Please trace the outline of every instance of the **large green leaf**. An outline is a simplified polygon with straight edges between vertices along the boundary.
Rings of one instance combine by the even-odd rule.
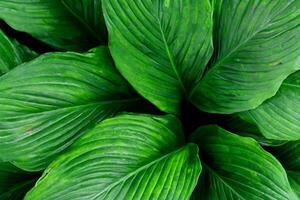
[[[208,0],[178,0],[174,1],[164,0],[142,0],[138,1],[126,0],[105,0],[103,3],[103,9],[109,33],[109,46],[117,67],[122,74],[133,86],[142,95],[163,111],[171,113],[178,113],[181,100],[184,96],[188,96],[189,92],[200,79],[212,52],[212,15],[211,6]]]
[[[195,88],[191,95],[192,102],[200,109],[207,112],[218,113],[231,113],[254,109],[267,99],[275,95],[283,80],[290,74],[300,68],[300,0],[295,0],[218,0],[216,5],[222,9],[217,9],[215,19],[215,51],[216,56],[211,66],[203,78]]]
[[[269,153],[265,151],[252,139],[235,135],[217,126],[211,126],[200,127],[191,137],[191,141],[198,144],[200,151],[200,157],[202,162],[203,170],[198,187],[194,193],[194,199],[225,200],[233,200],[237,199],[246,200],[262,199],[275,200],[290,200],[297,199],[289,184],[286,173],[280,163]]]
[[[284,81],[276,95],[270,99],[266,101],[261,105],[257,108],[253,110],[243,112],[237,115],[242,119],[247,122],[256,126],[259,130],[262,135],[269,139],[282,140],[300,140],[300,71],[293,74]]]
[[[87,32],[80,23],[64,6],[60,0],[0,0],[0,19],[2,19],[8,24],[16,30],[28,33],[40,40],[52,46],[60,49],[79,50],[86,49],[92,46],[95,40],[92,35]]]
[[[114,114],[121,109],[137,101],[137,99],[132,97],[131,89],[128,85],[117,73],[114,68],[107,47],[100,47],[85,54],[81,54],[69,52],[65,53],[52,53],[44,55],[26,64],[21,65],[0,78],[0,158],[6,161],[10,161],[17,166],[26,170],[40,170],[46,167],[49,162],[66,148],[89,127],[96,122]]]
[[[102,43],[106,43],[107,33],[107,32],[102,11],[102,0],[62,0],[63,3],[76,18],[81,21],[81,22],[90,32],[96,38]]]
[[[20,44],[15,40],[12,40],[7,37],[1,29],[0,30],[0,76],[5,73],[6,73],[13,68],[22,63],[30,60],[38,56],[37,55],[37,54],[29,49],[27,47]]]
[[[21,200],[34,184],[37,179],[36,178],[36,174],[32,174],[27,172],[25,172],[17,168],[11,164],[6,162],[1,162],[0,160],[0,200]]]
[[[188,200],[196,184],[201,168],[200,162],[198,156],[198,147],[194,144],[183,144],[183,137],[179,121],[174,117],[169,115],[165,116],[141,115],[125,114],[114,118],[106,120],[101,123],[95,128],[80,138],[71,148],[68,152],[62,155],[51,164],[45,171],[43,176],[32,190],[27,195],[25,199],[35,200],[62,200],[77,199],[126,200]]]
[[[273,152],[283,165],[286,171],[291,185],[294,190],[297,194],[300,199],[300,141],[293,141],[279,147],[273,148]]]

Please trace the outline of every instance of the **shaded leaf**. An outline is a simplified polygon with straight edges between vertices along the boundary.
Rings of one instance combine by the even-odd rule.
[[[47,168],[43,176],[38,182],[36,186],[27,194],[26,198],[31,200],[40,199],[50,200],[51,199],[59,200],[64,199],[93,199],[110,200],[115,199],[138,200],[148,200],[152,199],[167,200],[188,200],[196,184],[201,168],[198,156],[198,149],[196,145],[192,144],[183,145],[183,137],[179,121],[174,117],[169,115],[165,116],[141,115],[126,114],[111,119],[105,120],[93,129],[76,141],[69,151],[58,158]]]
[[[4,32],[0,30],[0,75],[6,73],[10,70],[18,65],[19,65],[36,57],[37,57],[37,54],[29,49],[27,47],[20,44],[15,40],[12,40],[7,37],[4,33]]]
[[[69,10],[86,28],[89,32],[103,44],[105,44],[106,43],[107,33],[102,10],[102,0],[61,0],[64,4]]]
[[[282,146],[278,147],[272,149],[272,153],[276,154],[275,155],[280,161],[283,165],[286,171],[291,185],[294,190],[297,194],[300,199],[300,141],[292,141],[294,142],[289,142],[286,144]]]
[[[34,37],[58,49],[73,50],[85,50],[93,46],[93,43],[97,44],[94,39],[72,15],[63,5],[60,0],[0,0],[0,19],[2,19],[13,28],[19,31],[25,32],[30,34]]]
[[[95,123],[115,114],[115,113],[137,101],[130,88],[126,82],[121,78],[115,70],[108,51],[106,47],[101,47],[84,54],[72,53],[73,52],[61,53],[52,53],[44,55],[30,62],[19,66],[0,78],[0,158],[6,161],[10,161],[17,166],[23,169],[35,171],[43,169],[59,154],[65,149],[88,128]]]
[[[37,179],[36,178],[36,174],[29,173],[21,170],[9,163],[0,161],[0,200],[21,200],[34,184]]]

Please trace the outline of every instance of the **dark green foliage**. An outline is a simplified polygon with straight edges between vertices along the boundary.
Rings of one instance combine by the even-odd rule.
[[[96,0],[0,0],[0,200],[166,200],[300,200],[300,0]]]

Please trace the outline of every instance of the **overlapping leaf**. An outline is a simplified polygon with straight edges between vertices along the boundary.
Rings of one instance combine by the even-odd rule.
[[[300,68],[300,0],[246,0],[219,0],[215,2],[217,7],[214,18],[215,36],[214,46],[216,54],[214,61],[202,80],[195,88],[191,95],[192,102],[199,108],[204,111],[216,113],[231,113],[253,109],[275,94],[286,77]]]
[[[5,73],[6,73],[10,70],[18,65],[19,65],[36,57],[37,57],[37,54],[29,49],[27,47],[20,44],[15,40],[12,40],[7,37],[4,33],[4,32],[0,30],[0,76]]]
[[[183,97],[188,96],[190,91],[199,80],[211,55],[212,49],[212,15],[211,6],[208,0],[190,0],[186,1],[182,0],[171,1],[167,0],[143,0],[139,1],[125,0],[116,1],[114,0],[103,1],[104,14],[109,33],[109,46],[117,67],[125,78],[130,82],[137,91],[159,108],[166,112],[175,113],[179,113],[179,105]]]
[[[64,6],[60,0],[0,0],[0,19],[2,19],[13,28],[19,31],[26,32],[46,43],[52,46],[60,49],[75,50],[85,50],[92,46],[96,40],[80,23]]]
[[[37,180],[35,174],[31,174],[27,172],[25,172],[17,168],[11,164],[6,162],[1,162],[0,160],[0,200],[18,200],[23,199],[23,198],[27,192],[33,186],[35,181]]]
[[[300,72],[296,72],[285,80],[281,86],[280,89],[276,95],[270,99],[266,101],[256,109],[240,113],[238,115],[241,119],[254,125],[258,128],[259,132],[267,138],[277,140],[300,140]]]
[[[206,126],[198,129],[192,136],[191,141],[198,144],[200,151],[200,157],[202,162],[203,170],[198,187],[195,191],[192,199],[231,200],[237,199],[246,200],[250,199],[287,200],[298,199],[290,186],[286,173],[280,163],[270,154],[265,151],[252,139],[235,135],[217,126]]]
[[[117,73],[114,68],[108,51],[106,47],[100,47],[85,54],[81,54],[69,52],[65,53],[52,53],[44,55],[30,62],[19,66],[0,78],[0,158],[6,161],[10,161],[22,168],[28,170],[40,170],[44,168],[60,153],[66,148],[89,127],[98,121],[114,114],[122,108],[136,102],[136,99],[132,99],[132,94],[131,89],[127,84]]]
[[[45,172],[43,177],[39,180],[36,186],[27,194],[26,199],[30,200],[41,199],[48,200],[53,199],[58,200],[67,199],[96,199],[107,200],[118,199],[135,200],[139,199],[148,200],[152,199],[167,200],[185,200],[189,198],[196,184],[201,168],[198,156],[198,149],[196,145],[192,144],[183,145],[183,136],[181,131],[180,122],[172,116],[133,115],[127,114],[103,121],[95,128],[83,136],[73,145],[69,151],[61,156],[52,163]]]
[[[85,27],[92,35],[102,43],[106,43],[107,33],[103,16],[102,9],[102,0],[61,0],[64,4],[69,10]]]
[[[273,152],[283,165],[286,171],[291,185],[294,190],[297,194],[300,199],[300,141],[293,141],[279,147],[273,148]]]

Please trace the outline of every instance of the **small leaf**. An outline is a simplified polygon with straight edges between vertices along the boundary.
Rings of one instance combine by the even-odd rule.
[[[133,94],[131,88],[118,74],[115,70],[107,48],[101,47],[84,54],[74,53],[70,52],[64,53],[52,53],[44,55],[30,62],[19,66],[0,78],[0,158],[10,162],[23,169],[33,171],[44,169],[55,157],[63,151],[88,128],[97,122],[115,114],[115,113],[138,101]]]
[[[27,47],[20,44],[15,40],[12,40],[7,37],[4,33],[4,32],[0,30],[0,76],[5,73],[6,73],[16,66],[21,64],[34,58],[37,57],[37,54],[29,49]]]
[[[62,4],[61,0],[0,0],[0,19],[4,20],[9,25],[16,30],[28,33],[34,37],[58,49],[71,50],[85,50],[93,46],[95,40],[76,19]]]
[[[201,127],[191,136],[191,141],[198,144],[200,151],[200,157],[202,162],[203,170],[198,187],[194,193],[194,199],[232,200],[235,199],[248,200],[252,199],[287,200],[297,199],[289,184],[285,171],[279,162],[269,153],[265,151],[253,139],[235,135],[217,126],[209,126]]]
[[[89,32],[103,44],[106,44],[107,32],[102,11],[102,0],[61,0],[64,4],[73,15],[84,25]]]
[[[215,14],[215,41],[214,45],[215,51],[215,57],[212,64],[202,79],[195,88],[191,95],[191,100],[197,107],[203,111],[214,113],[222,113],[227,114],[254,109],[267,99],[275,95],[284,79],[289,75],[300,69],[300,0],[223,0],[221,1],[215,1],[218,8]]]
[[[174,117],[169,115],[161,117],[159,116],[126,114],[111,119],[107,119],[79,139],[73,144],[68,152],[62,155],[51,164],[45,171],[43,176],[32,190],[27,195],[25,199],[36,200],[42,199],[46,200],[93,199],[110,200],[114,199],[139,200],[151,200],[155,199],[164,200],[188,200],[196,184],[201,168],[198,156],[198,149],[196,145],[192,144],[183,145],[183,137],[179,121]]]
[[[139,93],[155,105],[161,110],[170,113],[179,113],[180,102],[200,79],[207,63],[212,53],[212,15],[211,6],[208,0],[203,0],[199,1],[195,0],[178,0],[174,1],[164,0],[143,0],[139,1],[125,0],[104,0],[103,5],[104,15],[109,33],[109,46],[113,57],[117,67],[122,74],[133,86]]]

